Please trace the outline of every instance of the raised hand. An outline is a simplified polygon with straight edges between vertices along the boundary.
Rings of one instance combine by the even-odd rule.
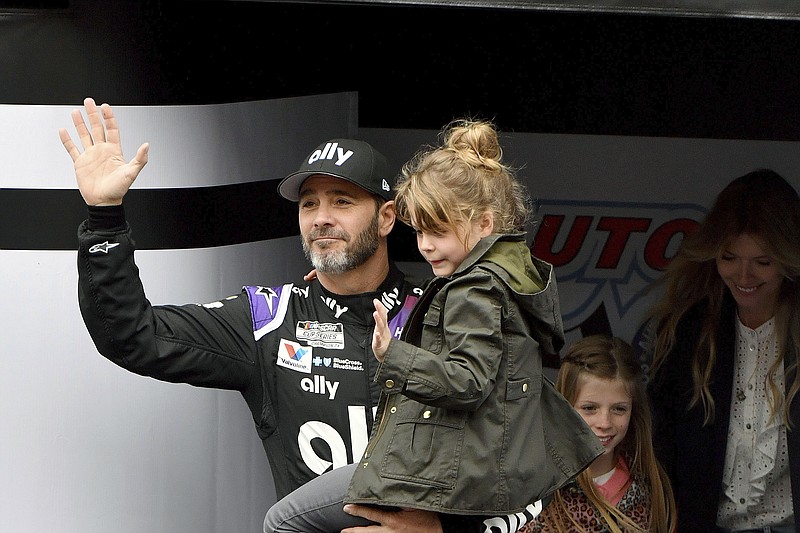
[[[91,130],[86,124],[79,108],[71,112],[72,120],[84,151],[80,151],[65,128],[59,129],[59,136],[65,148],[73,161],[78,185],[85,202],[89,205],[119,205],[136,178],[147,162],[149,146],[146,142],[139,147],[135,156],[130,162],[126,162],[122,153],[119,128],[111,107],[107,104],[103,104],[98,108],[92,98],[85,98],[84,107]]]
[[[382,362],[385,354],[388,349],[391,338],[391,333],[388,326],[388,312],[379,299],[373,299],[375,310],[372,315],[375,321],[375,328],[373,334],[372,345],[373,351],[377,359]]]

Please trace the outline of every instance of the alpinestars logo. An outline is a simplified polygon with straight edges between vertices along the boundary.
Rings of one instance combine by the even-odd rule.
[[[340,166],[350,158],[353,154],[353,150],[348,150],[345,152],[343,148],[339,147],[337,143],[327,143],[322,150],[316,150],[309,156],[308,163],[309,165],[321,159],[335,160],[334,163],[336,166]]]
[[[89,249],[90,254],[98,253],[102,253],[107,254],[109,250],[119,245],[119,243],[109,243],[109,241],[105,241],[105,242],[91,246]]]

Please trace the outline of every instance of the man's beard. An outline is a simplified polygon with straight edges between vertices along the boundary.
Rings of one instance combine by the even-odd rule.
[[[328,228],[321,228],[314,230],[305,237],[301,237],[304,253],[307,258],[318,272],[333,274],[338,274],[346,272],[362,265],[377,251],[380,242],[378,220],[378,214],[376,213],[369,225],[357,235],[355,239],[351,239],[349,234],[341,230],[336,230]],[[347,245],[342,249],[326,251],[323,246],[322,251],[312,251],[310,241],[321,237],[332,237],[344,239]]]

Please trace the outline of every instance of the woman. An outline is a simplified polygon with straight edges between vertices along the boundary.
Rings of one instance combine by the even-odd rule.
[[[797,356],[800,351],[800,289],[796,280],[800,271],[800,200],[795,189],[777,173],[766,169],[751,172],[731,182],[720,194],[698,230],[684,240],[661,281],[664,292],[651,315],[653,359],[649,389],[654,415],[656,449],[673,485],[679,513],[680,532],[745,531],[797,532],[800,524],[796,519],[800,504],[800,448]]]

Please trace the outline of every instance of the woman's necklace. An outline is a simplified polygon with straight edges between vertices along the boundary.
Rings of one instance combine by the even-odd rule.
[[[744,388],[749,386],[752,391],[751,382],[758,368],[760,356],[761,355],[756,343],[755,332],[749,328],[747,328],[739,321],[738,333],[740,337],[740,343],[744,340],[744,354],[737,353],[737,380],[736,397],[739,402],[743,402],[748,398]],[[750,350],[756,350],[756,359],[752,371],[746,381],[742,381],[742,370],[749,358]]]
[[[737,387],[736,394],[738,401],[742,402],[746,399],[746,395],[744,391],[741,387]]]

